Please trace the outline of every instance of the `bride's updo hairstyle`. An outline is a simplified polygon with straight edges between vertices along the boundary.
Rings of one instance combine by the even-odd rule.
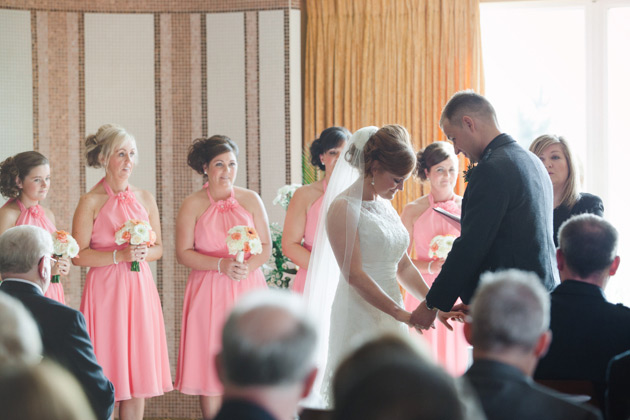
[[[228,152],[232,152],[238,158],[239,150],[235,142],[228,137],[223,135],[213,135],[212,137],[195,139],[189,148],[187,162],[190,167],[198,173],[207,177],[204,171],[204,166],[210,163],[215,157]]]
[[[437,141],[432,143],[425,148],[419,151],[416,156],[417,158],[417,165],[415,174],[420,180],[425,181],[427,180],[426,172],[429,172],[434,165],[438,164],[451,157],[455,157],[454,148],[450,143],[443,141]]]
[[[319,156],[331,149],[338,147],[342,142],[348,140],[351,135],[350,131],[343,127],[338,127],[334,126],[325,129],[321,132],[320,137],[312,142],[310,147],[311,161],[311,165],[318,167],[323,171],[326,169]]]
[[[25,151],[17,154],[4,160],[0,165],[0,193],[6,198],[14,198],[18,197],[21,191],[16,182],[17,178],[23,181],[33,168],[41,165],[45,165],[49,164],[48,159],[40,153],[35,151]]]
[[[99,128],[97,132],[88,136],[85,141],[86,150],[85,151],[86,162],[89,167],[98,168],[107,168],[109,160],[116,150],[122,146],[127,140],[132,143],[133,148],[137,149],[135,138],[122,127],[114,124],[105,124]],[[136,152],[133,159],[134,163],[137,163],[137,159],[138,153]]]
[[[372,166],[375,161],[379,162],[383,170],[391,173],[397,176],[404,176],[412,172],[416,166],[416,157],[412,147],[409,133],[402,125],[386,125],[376,131],[367,141],[361,151],[355,144],[351,145],[346,153],[345,159],[353,166],[359,169],[361,164],[356,158],[362,152],[363,160],[364,176],[372,175]]]

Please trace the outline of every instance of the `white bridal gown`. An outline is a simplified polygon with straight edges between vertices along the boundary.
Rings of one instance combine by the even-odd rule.
[[[409,244],[409,236],[397,213],[389,201],[379,197],[373,201],[362,201],[358,226],[359,241],[361,252],[363,269],[399,306],[404,308],[403,300],[396,275],[397,267]],[[341,275],[332,306],[329,340],[328,360],[323,380],[321,393],[327,407],[332,407],[332,396],[331,381],[337,366],[362,340],[383,332],[398,332],[404,334],[408,334],[408,327],[370,304],[360,296],[354,288]],[[359,199],[340,196],[336,199],[355,200]]]

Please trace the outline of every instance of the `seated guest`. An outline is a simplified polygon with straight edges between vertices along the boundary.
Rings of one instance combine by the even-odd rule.
[[[44,356],[53,359],[75,376],[85,392],[98,419],[108,419],[112,414],[114,403],[114,392],[113,385],[105,376],[94,354],[92,343],[86,329],[85,319],[81,313],[58,302],[43,296],[50,283],[51,257],[53,249],[51,234],[41,228],[28,225],[21,225],[7,230],[0,237],[0,274],[3,279],[0,290],[16,298],[29,310],[39,327],[44,349]]]
[[[483,274],[481,278],[481,283],[472,300],[470,317],[464,327],[464,333],[473,346],[473,364],[464,375],[476,390],[488,420],[506,419],[515,420],[546,419],[597,419],[601,417],[594,408],[578,405],[563,398],[560,394],[534,383],[531,377],[539,358],[546,352],[551,340],[549,328],[549,294],[541,285],[535,274],[514,270],[500,272]]]
[[[314,352],[317,340],[315,327],[306,316],[302,301],[298,296],[287,292],[260,290],[244,295],[233,308],[224,326],[222,336],[222,349],[216,358],[217,369],[225,390],[223,404],[214,420],[244,420],[248,419],[267,420],[287,420],[295,418],[298,402],[309,393],[315,378]]]
[[[42,347],[40,335],[37,325],[30,314],[18,300],[0,291],[0,367],[22,364],[33,364],[41,361]]]
[[[558,232],[561,225],[572,216],[584,213],[589,213],[603,216],[604,210],[602,200],[596,195],[579,192],[580,178],[578,166],[567,141],[562,136],[548,135],[541,135],[531,143],[529,150],[540,158],[548,173],[552,182],[554,196],[553,229],[553,239],[556,246],[558,245]]]
[[[340,364],[335,374],[333,385],[335,408],[332,420],[413,420],[417,419],[430,420],[447,419],[451,420],[468,419],[485,419],[478,405],[475,398],[465,394],[464,389],[442,369],[429,361],[428,357],[419,353],[405,338],[395,335],[387,335],[365,343]]]
[[[606,418],[609,420],[625,420],[630,419],[630,350],[614,357],[609,364],[607,374],[606,407]]]
[[[618,233],[612,225],[601,217],[589,214],[583,214],[570,219],[560,228],[557,261],[562,283],[551,293],[551,322],[550,327],[553,334],[553,341],[547,354],[540,362],[534,375],[535,379],[556,380],[587,380],[593,382],[598,402],[604,402],[605,376],[608,363],[615,355],[630,349],[630,309],[620,304],[615,305],[607,301],[603,291],[608,283],[610,276],[614,275],[619,267],[620,259],[617,255]]]
[[[49,420],[96,420],[84,393],[74,377],[53,362],[44,362],[40,364],[29,366],[16,366],[0,369],[0,404],[3,420],[22,420],[26,419]]]

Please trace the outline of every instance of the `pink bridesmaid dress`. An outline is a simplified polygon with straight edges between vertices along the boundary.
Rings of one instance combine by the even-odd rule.
[[[458,376],[464,373],[468,365],[468,351],[469,345],[464,337],[462,324],[454,321],[454,331],[447,330],[445,326],[436,320],[436,328],[424,331],[422,335],[431,351],[434,358],[450,373]],[[419,260],[430,261],[429,254],[429,243],[436,235],[447,235],[460,236],[460,230],[449,223],[445,217],[432,209],[438,206],[456,215],[461,215],[461,210],[454,200],[450,200],[442,202],[434,202],[433,196],[429,193],[430,208],[420,215],[413,226],[415,258]],[[407,310],[411,311],[417,308],[419,301],[410,294],[406,292],[405,301],[405,306]],[[434,270],[434,274],[423,273],[423,277],[430,288],[439,273]]]
[[[323,184],[324,189],[324,193],[311,205],[307,212],[304,236],[303,247],[310,251],[311,251],[317,230],[317,225],[327,185],[325,180]],[[303,295],[307,274],[307,267],[300,267],[295,277],[291,286],[292,290]]]
[[[256,268],[245,280],[235,281],[215,270],[202,271],[198,270],[191,271],[186,285],[183,308],[180,346],[175,388],[183,393],[192,395],[217,396],[223,394],[223,388],[216,371],[214,363],[215,357],[221,348],[221,335],[224,322],[235,301],[244,293],[252,289],[265,288],[266,284],[262,271]],[[225,240],[229,229],[238,225],[254,226],[253,217],[235,200],[233,191],[228,199],[215,202],[204,184],[210,202],[209,206],[196,222],[194,234],[194,250],[205,255],[222,258],[234,258],[229,254]],[[245,259],[250,258],[247,252]]]
[[[55,232],[57,230],[51,220],[47,217],[43,208],[39,204],[28,208],[18,199],[13,198],[8,201],[5,206],[11,202],[16,200],[21,212],[14,226],[29,225],[40,227],[51,233]],[[54,283],[51,282],[44,296],[65,304],[65,297],[63,287],[60,282]]]
[[[148,263],[143,261],[140,265],[140,272],[131,272],[131,262],[112,263],[106,266],[90,268],[87,275],[80,309],[85,317],[88,331],[93,343],[96,356],[106,375],[114,385],[116,401],[157,396],[172,390],[172,385],[163,317],[159,296]],[[94,221],[90,249],[102,251],[122,250],[126,245],[116,245],[114,238],[117,230],[129,219],[150,220],[147,211],[136,199],[135,194],[128,189],[115,195],[103,178],[102,183],[109,197]]]

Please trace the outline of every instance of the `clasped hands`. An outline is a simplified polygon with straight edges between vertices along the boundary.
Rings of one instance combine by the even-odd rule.
[[[418,307],[411,313],[408,324],[420,332],[423,330],[427,330],[430,328],[435,328],[434,322],[436,317],[445,325],[447,329],[452,331],[453,327],[449,322],[449,320],[454,321],[463,322],[465,317],[468,312],[468,306],[462,303],[455,305],[449,312],[437,311],[429,309],[426,304],[426,301],[422,301]]]
[[[240,263],[233,259],[226,258],[222,258],[220,262],[220,272],[226,275],[233,280],[238,281],[244,280],[248,277],[249,273],[249,268],[247,262]]]

